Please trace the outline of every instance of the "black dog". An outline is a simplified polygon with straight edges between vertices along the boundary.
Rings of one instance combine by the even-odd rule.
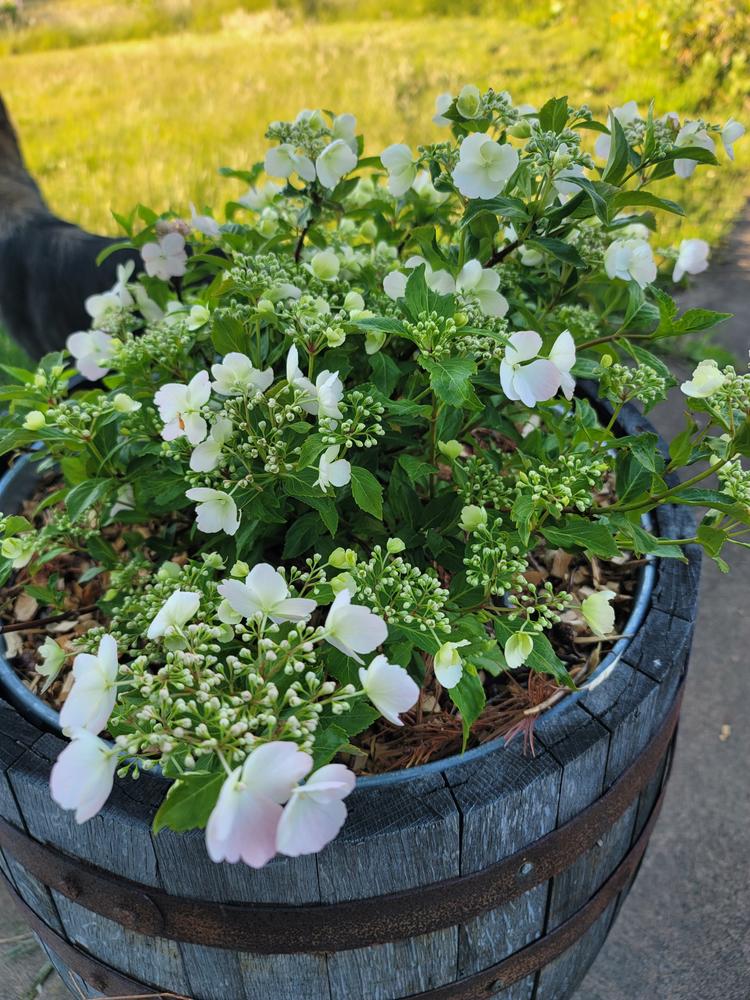
[[[98,254],[117,240],[92,234],[52,215],[36,183],[27,170],[14,129],[4,104],[0,97],[0,319],[14,340],[34,357],[62,348],[69,334],[89,327],[90,319],[84,310],[84,300],[90,295],[107,290],[115,283],[117,265],[133,259],[137,271],[142,268],[141,256],[135,251],[117,250],[98,267],[96,261]]]

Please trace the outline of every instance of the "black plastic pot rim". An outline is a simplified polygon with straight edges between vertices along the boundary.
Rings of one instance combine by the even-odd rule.
[[[649,607],[656,574],[654,556],[647,556],[645,563],[641,569],[633,607],[623,634],[600,664],[577,690],[567,694],[555,705],[544,711],[544,717],[548,718],[560,715],[609,677],[616,668],[623,654],[645,619]],[[24,716],[37,725],[59,736],[62,732],[59,720],[59,713],[25,685],[5,656],[5,641],[0,635],[0,693]],[[505,746],[505,737],[498,737],[465,752],[405,769],[380,775],[366,775],[358,778],[357,788],[380,788],[446,770],[455,766],[482,758]],[[29,474],[33,456],[27,454],[22,457],[0,477],[0,498],[24,476]],[[651,528],[651,517],[644,515],[644,527]]]

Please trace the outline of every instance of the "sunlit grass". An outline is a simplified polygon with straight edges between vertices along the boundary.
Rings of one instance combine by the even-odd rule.
[[[607,30],[594,42],[589,28],[558,22],[545,28],[503,18],[425,18],[415,21],[297,24],[269,11],[256,17],[238,13],[223,30],[208,35],[186,34],[0,58],[0,84],[21,133],[29,162],[53,208],[63,216],[95,230],[117,231],[109,210],[126,211],[139,200],[158,209],[186,210],[189,201],[216,207],[241,191],[237,183],[217,176],[219,165],[245,167],[261,157],[267,145],[262,133],[269,120],[293,116],[302,106],[356,111],[371,154],[393,141],[416,143],[445,135],[429,122],[435,95],[470,80],[509,89],[516,99],[537,104],[554,92],[591,105],[598,111],[633,97],[644,106],[653,94],[659,107],[689,113],[700,95],[691,92],[689,83],[670,91],[659,68],[634,75],[611,55]],[[673,182],[666,193],[683,201],[693,217],[686,231],[718,239],[745,201],[749,160],[740,149],[740,163],[729,169],[702,169],[688,182]],[[717,107],[712,117],[721,121],[735,108]]]

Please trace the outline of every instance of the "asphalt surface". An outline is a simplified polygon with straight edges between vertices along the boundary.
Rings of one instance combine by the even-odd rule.
[[[575,1000],[750,1000],[750,612],[750,550],[734,549],[730,554],[732,573],[724,576],[709,560],[704,561],[700,608],[682,716],[678,750],[664,807],[639,877],[604,947],[577,994]],[[697,281],[681,302],[734,313],[735,318],[717,329],[716,340],[746,361],[750,344],[750,213],[746,214],[725,247],[715,254],[711,269]],[[0,994],[8,1000],[65,1000],[70,996],[15,913],[9,900],[0,891]],[[652,419],[665,434],[677,433],[682,423],[679,393],[653,413]],[[687,374],[692,366],[676,363],[679,373]]]

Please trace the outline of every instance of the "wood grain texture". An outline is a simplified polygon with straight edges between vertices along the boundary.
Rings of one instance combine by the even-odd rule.
[[[453,798],[440,773],[382,789],[357,789],[349,800],[350,818],[339,837],[317,856],[322,902],[332,902],[374,896],[422,885],[459,875],[460,817]],[[421,992],[452,981],[457,974],[458,928],[449,928],[403,941],[328,955],[328,966],[331,1000],[386,1000]]]

